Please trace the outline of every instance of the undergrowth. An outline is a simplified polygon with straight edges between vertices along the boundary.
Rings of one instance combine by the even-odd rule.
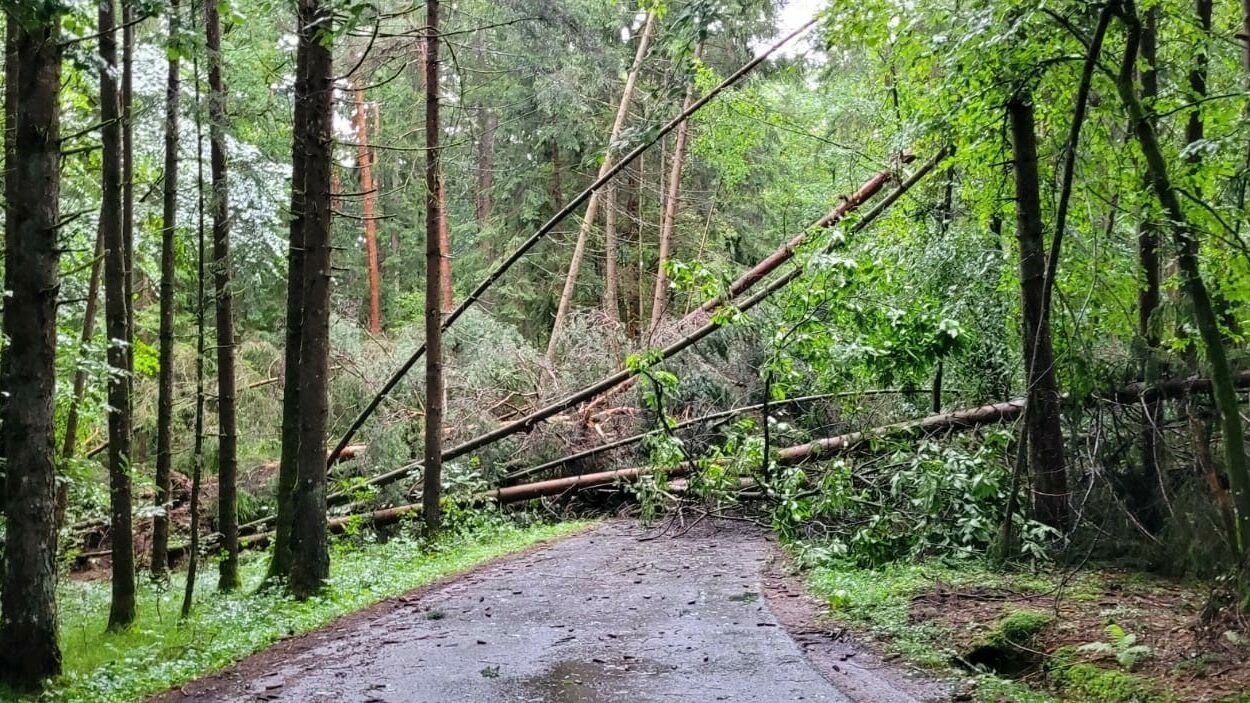
[[[997,622],[985,622],[986,629],[968,645],[966,634],[948,623],[912,618],[915,599],[940,585],[942,590],[972,589],[1048,596],[1062,587],[1064,600],[1098,606],[1105,586],[1095,572],[1059,580],[1045,573],[1003,571],[981,561],[960,560],[950,562],[894,563],[876,567],[857,567],[844,561],[830,561],[810,567],[807,576],[813,592],[828,603],[834,617],[880,641],[883,648],[915,663],[961,680],[970,700],[991,703],[1006,701],[1025,703],[1173,703],[1180,700],[1165,681],[1158,681],[1137,673],[1134,664],[1151,656],[1150,648],[1137,644],[1136,638],[1116,624],[1107,626],[1107,641],[1063,647],[1047,653],[1038,636],[1059,620],[1045,605],[1046,596],[1037,601],[1039,609],[1006,609]],[[1010,670],[1012,653],[1033,659],[1030,667],[1021,668],[1019,679]],[[801,564],[805,557],[803,544],[791,544],[790,551]],[[998,657],[999,668],[979,666],[980,658]]]
[[[39,695],[21,698],[0,691],[0,699],[46,703],[119,703],[138,700],[216,671],[281,639],[319,628],[335,619],[494,558],[586,527],[584,522],[524,525],[499,520],[485,520],[431,544],[403,535],[381,542],[337,543],[328,587],[323,595],[301,602],[271,591],[258,591],[267,564],[265,554],[246,554],[242,568],[244,588],[228,595],[215,592],[216,569],[208,563],[197,580],[197,598],[192,616],[184,623],[177,618],[186,576],[180,573],[167,587],[145,582],[140,585],[139,618],[134,627],[121,634],[105,634],[110,590],[107,582],[63,582],[59,600],[64,672]]]

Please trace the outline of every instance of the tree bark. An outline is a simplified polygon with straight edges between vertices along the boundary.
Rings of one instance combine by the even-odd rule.
[[[477,109],[480,118],[478,139],[476,145],[476,154],[475,169],[476,173],[475,218],[480,229],[490,221],[493,210],[492,190],[494,179],[494,145],[497,126],[497,118],[493,109],[479,104]],[[475,36],[475,51],[478,64],[484,64],[485,49],[484,45],[486,32],[478,32]],[[563,202],[563,198],[557,198],[556,204]]]
[[[303,288],[305,273],[304,216],[308,189],[307,156],[318,145],[318,133],[307,130],[311,112],[321,109],[320,97],[310,93],[307,62],[310,48],[304,44],[318,39],[312,29],[301,25],[301,43],[298,51],[296,72],[299,90],[294,99],[292,124],[302,128],[293,132],[291,207],[287,261],[286,321],[283,378],[283,409],[273,548],[266,576],[267,583],[290,578],[294,556],[292,549],[294,522],[293,491],[299,474],[300,357],[303,334]],[[318,15],[310,11],[306,20],[313,21]],[[335,190],[331,171],[331,199]]]
[[[686,119],[678,128],[672,157],[659,233],[658,265],[649,325],[647,335],[648,340],[653,339],[656,331],[667,309],[668,280],[665,265],[671,255],[673,234],[679,202],[680,187],[687,143],[689,135],[690,123]],[[688,85],[683,104],[683,109],[687,108],[695,100],[695,87],[693,77]],[[695,51],[695,61],[697,62],[701,52],[701,47]]]
[[[577,238],[553,324],[546,355],[548,366],[553,363],[572,302],[589,235],[597,214],[599,190],[590,196]],[[598,174],[602,178],[613,166],[612,150],[623,129],[638,79],[656,23],[655,12],[648,12],[640,37],[634,61],[628,73],[615,119],[610,133],[604,158]]]
[[[442,312],[440,300],[445,252],[441,235],[442,185],[440,169],[439,62],[439,0],[427,0],[425,82],[426,196],[426,296],[424,315],[426,342],[425,374],[426,412],[424,420],[424,441],[423,514],[427,534],[437,534],[441,524],[442,428],[444,391],[442,344]]]
[[[7,465],[3,495],[6,536],[3,546],[3,589],[0,595],[0,682],[21,690],[34,689],[41,680],[61,673],[61,654],[57,639],[55,494],[55,383],[56,313],[59,288],[59,224],[60,150],[58,97],[61,77],[60,3],[45,1],[8,6],[6,47],[6,101],[6,158],[5,166],[6,216],[4,263],[8,297],[3,308],[3,328],[7,338],[3,386],[9,397],[3,408],[3,425],[0,434]]]
[[[190,517],[189,531],[190,535],[185,583],[180,616],[184,621],[191,614],[198,568],[201,485],[204,465],[205,413],[206,394],[205,388],[206,330],[206,244],[205,240],[206,220],[202,115],[198,110],[194,112],[196,147],[196,286],[195,309],[196,331],[194,434],[192,454],[192,479],[189,505]],[[195,102],[197,106],[201,103],[200,79],[198,53],[192,53]],[[194,19],[194,6],[191,11]]]
[[[103,264],[105,253],[104,243],[97,233],[94,257],[91,267],[88,284],[87,298],[85,302],[83,324],[80,336],[80,362],[87,356],[86,347],[94,337]],[[73,458],[76,450],[78,429],[80,418],[80,406],[86,390],[87,372],[82,368],[76,368],[73,378],[70,405],[68,409],[62,447],[62,456],[67,459]]]
[[[380,291],[381,281],[376,225],[376,204],[377,194],[372,172],[372,154],[369,146],[366,113],[366,106],[363,89],[358,86],[354,90],[354,123],[357,140],[357,155],[359,178],[362,195],[362,214],[364,233],[369,300],[369,329],[372,335],[381,335],[382,329],[381,295]]]
[[[121,0],[122,20],[122,67],[120,89],[122,160],[121,172],[122,192],[122,234],[125,268],[124,276],[125,296],[127,315],[127,326],[132,338],[134,330],[134,193],[133,98],[133,63],[135,20],[135,0]],[[127,370],[133,374],[133,348],[127,347],[126,352]]]
[[[1132,80],[1140,40],[1141,26],[1133,0],[1124,0],[1121,16],[1126,25],[1127,45],[1116,87],[1129,114],[1133,131],[1145,158],[1150,185],[1164,210],[1177,252],[1177,265],[1182,287],[1192,306],[1192,313],[1206,352],[1217,413],[1222,431],[1226,466],[1236,518],[1237,533],[1232,541],[1242,555],[1250,549],[1250,474],[1248,470],[1236,390],[1219,323],[1201,273],[1198,232],[1187,217],[1173,184],[1154,129],[1148,114],[1137,97]]]
[[[165,101],[163,182],[159,306],[158,394],[157,407],[157,437],[154,503],[156,510],[153,520],[150,568],[156,578],[165,579],[168,568],[170,488],[172,468],[172,416],[174,392],[173,380],[175,299],[174,292],[176,274],[175,255],[177,219],[179,95],[180,87],[180,62],[176,50],[168,53]],[[180,15],[179,0],[170,0],[168,10],[169,44],[173,45],[180,30]]]
[[[618,282],[618,248],[616,187],[612,185],[604,189],[604,232],[605,254],[603,309],[607,320],[614,327],[620,326]]]
[[[218,397],[218,530],[222,535],[223,558],[219,562],[219,590],[230,591],[240,587],[239,564],[237,495],[237,436],[232,277],[230,254],[230,219],[225,131],[227,118],[225,85],[222,74],[221,29],[217,2],[204,2],[208,83],[208,108],[210,143],[210,161],[216,349]]]
[[[451,264],[452,260],[446,192],[446,187],[440,176],[438,196],[439,204],[438,212],[439,216],[440,274],[440,301],[441,313],[445,315],[450,314],[454,308],[454,297]]]
[[[328,406],[327,390],[331,264],[331,223],[332,101],[334,82],[332,59],[332,9],[320,0],[300,0],[298,6],[299,44],[297,52],[296,103],[307,102],[301,121],[294,124],[294,151],[303,151],[303,180],[293,187],[304,195],[292,204],[301,206],[294,216],[303,229],[303,279],[298,384],[298,424],[297,475],[292,491],[292,516],[290,589],[297,598],[306,598],[320,591],[329,575],[328,538],[326,528],[326,492],[327,470],[324,448]]]
[[[105,304],[109,375],[107,396],[108,400],[109,469],[112,559],[112,596],[108,624],[110,631],[125,630],[134,621],[136,613],[130,470],[131,438],[129,347],[131,343],[126,278],[128,268],[122,223],[122,188],[121,121],[117,80],[117,56],[114,0],[102,0],[99,4],[99,52],[101,61],[102,181],[99,233],[105,244]]]
[[[1011,126],[1016,192],[1017,239],[1019,244],[1019,267],[1022,302],[1023,356],[1026,366],[1027,398],[1030,407],[1026,417],[1034,513],[1037,520],[1056,529],[1065,529],[1070,521],[1059,393],[1048,316],[1045,312],[1046,257],[1041,207],[1032,97],[1023,88],[1006,106]]]
[[[1161,341],[1158,324],[1153,320],[1161,302],[1161,267],[1158,246],[1158,224],[1148,217],[1143,217],[1137,228],[1137,255],[1142,278],[1138,294],[1138,335],[1140,339],[1140,374],[1147,385],[1158,378],[1159,349]],[[1142,464],[1142,479],[1131,482],[1131,500],[1137,517],[1142,526],[1153,533],[1162,528],[1162,508],[1164,504],[1162,459],[1160,450],[1162,407],[1158,401],[1147,401],[1143,405],[1139,444]],[[1140,72],[1141,96],[1144,103],[1152,104],[1159,94],[1158,79],[1157,44],[1158,8],[1149,10],[1141,48],[1143,66]]]

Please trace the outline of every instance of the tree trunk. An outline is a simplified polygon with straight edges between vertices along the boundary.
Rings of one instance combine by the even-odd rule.
[[[219,564],[219,590],[230,591],[240,587],[238,555],[236,387],[234,353],[233,298],[231,287],[230,222],[225,135],[226,121],[226,94],[222,73],[221,30],[217,3],[204,2],[208,83],[208,109],[210,140],[210,159],[216,347],[218,394],[218,530],[222,535],[222,547],[225,553]]]
[[[497,126],[497,117],[491,108],[478,105],[478,112],[480,117],[479,132],[476,148],[476,168],[475,217],[479,228],[484,227],[489,221],[493,211],[492,189],[494,180],[494,145]],[[477,32],[475,36],[475,52],[478,63],[483,65],[485,52],[484,44],[486,32]],[[564,201],[560,197],[556,206]]]
[[[1242,54],[1241,61],[1244,74],[1243,78],[1247,91],[1250,92],[1250,0],[1241,0],[1242,21],[1240,37],[1242,44]],[[1241,206],[1245,206],[1245,196],[1247,185],[1250,185],[1250,172],[1243,178],[1241,193]],[[1250,101],[1247,102],[1243,110],[1244,119],[1250,120]],[[1250,171],[1250,151],[1248,151],[1246,161],[1245,168]]]
[[[438,230],[440,253],[440,299],[441,313],[445,315],[450,314],[454,308],[454,301],[453,282],[451,270],[451,251],[446,192],[446,187],[440,176],[438,187],[439,214]]]
[[[173,380],[175,299],[174,292],[176,273],[175,251],[177,220],[179,92],[180,84],[178,52],[172,50],[168,55],[165,103],[163,184],[159,308],[159,365],[157,415],[157,438],[154,503],[156,510],[153,520],[150,568],[154,577],[165,579],[168,567],[170,488],[172,465],[172,415],[174,392]],[[168,11],[169,43],[173,43],[179,31],[180,19],[179,0],[170,0]]]
[[[439,0],[427,0],[425,83],[426,197],[426,298],[424,316],[427,354],[425,359],[426,391],[426,412],[424,422],[424,446],[423,513],[427,534],[437,534],[441,523],[442,428],[444,392],[443,364],[441,337],[442,316],[439,302],[442,286],[444,252],[440,230],[442,207],[442,186],[440,170],[439,61],[439,39],[438,32]]]
[[[194,430],[192,457],[192,475],[189,505],[189,547],[187,551],[187,570],[180,616],[184,620],[191,616],[199,559],[200,509],[201,487],[204,466],[205,412],[206,396],[205,385],[206,333],[206,248],[205,237],[206,221],[202,115],[197,109],[194,113],[196,145],[196,288],[195,309],[196,331],[195,392]],[[198,53],[192,53],[195,101],[196,106],[201,103],[200,79]]]
[[[4,404],[1,437],[7,465],[4,495],[6,538],[3,544],[3,589],[0,595],[0,682],[22,690],[35,688],[40,681],[62,671],[56,619],[55,440],[54,404],[55,394],[56,309],[59,286],[59,224],[60,150],[58,97],[61,77],[60,11],[57,3],[41,2],[37,10],[27,5],[8,6],[6,47],[6,107],[6,183],[5,273],[8,297],[3,308],[3,326],[6,337],[4,387],[10,399]]]
[[[135,20],[135,0],[121,0],[122,20],[122,67],[120,93],[122,156],[121,176],[122,182],[122,232],[125,269],[124,280],[128,327],[132,338],[134,330],[134,165],[133,112],[133,63]],[[127,370],[133,374],[133,348],[127,347],[126,352]]]
[[[1154,129],[1145,110],[1135,92],[1132,79],[1141,28],[1133,2],[1128,0],[1123,16],[1128,27],[1129,45],[1117,84],[1117,89],[1128,110],[1134,132],[1145,158],[1151,188],[1163,207],[1177,252],[1177,265],[1182,289],[1190,300],[1195,323],[1206,351],[1217,412],[1223,434],[1226,468],[1236,514],[1237,534],[1234,542],[1243,554],[1250,546],[1250,475],[1248,471],[1237,395],[1218,320],[1201,273],[1198,232],[1187,218],[1173,185]]]
[[[293,412],[298,419],[297,476],[291,493],[292,515],[290,589],[297,598],[306,598],[321,590],[329,574],[328,538],[326,528],[326,492],[327,468],[324,450],[328,405],[327,391],[331,262],[330,176],[332,157],[332,100],[334,79],[332,61],[332,10],[320,0],[300,0],[298,7],[299,35],[295,95],[296,103],[308,103],[294,127],[294,151],[303,153],[303,179],[292,188],[304,197],[293,196],[293,210],[296,221],[303,229],[301,340],[298,361],[298,406]]]
[[[9,214],[9,204],[17,202],[17,179],[14,172],[16,160],[15,153],[15,134],[17,126],[17,89],[20,72],[17,37],[20,31],[17,13],[6,13],[5,19],[4,108],[4,137],[3,141],[4,155],[4,204],[6,215],[4,219],[5,242],[14,237],[15,225],[14,219]],[[8,345],[0,342],[0,421],[5,411],[7,392]],[[11,267],[3,266],[3,290],[12,290]],[[0,475],[0,510],[4,507],[6,493],[5,482]],[[3,449],[3,424],[0,422],[0,453]],[[0,560],[0,574],[4,568],[4,563]],[[0,316],[4,312],[0,306]]]
[[[1195,396],[1191,395],[1184,399],[1182,406],[1190,429],[1196,465],[1204,476],[1216,508],[1220,514],[1231,543],[1237,543],[1237,526],[1232,503],[1221,479],[1210,445],[1212,437],[1211,419]],[[1206,137],[1201,103],[1207,96],[1207,78],[1209,62],[1205,42],[1202,50],[1196,53],[1188,76],[1190,99],[1195,106],[1190,112],[1185,129],[1187,145],[1195,145]],[[1194,0],[1195,15],[1204,42],[1210,41],[1212,29],[1212,3],[1208,0]],[[1141,36],[1141,52],[1148,62],[1154,49],[1154,20],[1158,12],[1157,8],[1150,8]],[[1187,160],[1190,168],[1196,171],[1202,162],[1202,150],[1193,148]],[[1195,373],[1200,370],[1196,350],[1189,346],[1184,356]],[[1149,109],[1147,115],[1157,135],[1157,120]],[[1200,186],[1195,186],[1199,198],[1203,197]]]
[[[94,337],[100,287],[105,251],[103,240],[97,233],[94,257],[90,272],[84,311],[83,327],[80,336],[80,362],[87,357],[87,346]],[[78,429],[80,418],[80,406],[86,390],[87,372],[82,368],[76,368],[73,378],[70,404],[67,413],[62,449],[62,456],[67,459],[73,458],[76,450]]]
[[[590,196],[579,231],[553,324],[546,355],[548,366],[553,363],[572,302],[590,231],[596,218],[600,190]],[[602,178],[613,166],[612,150],[623,129],[643,62],[654,30],[656,19],[654,12],[649,12],[640,37],[634,61],[627,76],[615,120],[609,136],[607,149],[598,174]]]
[[[354,119],[357,142],[357,154],[359,178],[363,201],[362,214],[366,255],[366,263],[369,297],[369,329],[372,335],[380,335],[382,331],[381,296],[380,290],[381,278],[376,227],[376,204],[377,194],[372,172],[372,155],[369,146],[366,113],[366,106],[363,89],[358,86],[354,90],[355,105]]]
[[[114,1],[104,0],[99,5],[99,51],[101,60],[102,182],[99,234],[106,246],[105,273],[106,330],[109,341],[107,359],[110,370],[108,384],[108,459],[109,463],[112,560],[112,597],[108,625],[110,631],[125,630],[134,620],[136,614],[130,471],[131,437],[129,353],[131,334],[128,324],[129,306],[126,296],[126,250],[122,225],[122,200],[121,127],[117,81],[117,58]]]
[[[620,322],[619,309],[618,276],[618,249],[616,187],[610,185],[604,189],[604,229],[605,257],[603,307],[606,318],[613,328],[618,327]]]
[[[1017,238],[1020,250],[1019,263],[1022,302],[1023,352],[1026,368],[1027,400],[1029,407],[1026,418],[1034,513],[1037,520],[1054,528],[1063,529],[1069,524],[1068,495],[1059,395],[1048,315],[1044,311],[1046,257],[1041,209],[1032,96],[1022,89],[1007,106],[1011,126],[1016,192]]]
[[[665,265],[671,255],[673,234],[679,201],[681,180],[690,126],[689,120],[685,120],[678,128],[672,157],[659,233],[659,243],[658,264],[647,339],[653,339],[656,331],[667,309],[668,283]],[[683,110],[689,107],[695,99],[695,86],[692,78],[686,92],[683,104]],[[696,63],[700,54],[700,49],[696,49],[695,56]]]

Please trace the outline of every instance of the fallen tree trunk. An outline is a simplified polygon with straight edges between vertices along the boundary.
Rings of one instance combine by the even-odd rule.
[[[706,323],[720,309],[727,306],[785,263],[793,258],[798,249],[814,231],[833,227],[875,195],[896,176],[893,170],[884,170],[874,175],[849,197],[845,197],[834,209],[793,237],[730,284],[724,293],[709,300],[683,317],[669,329],[669,334],[678,334]],[[950,148],[944,148],[888,194],[886,198],[852,227],[852,233],[860,231],[918,181],[926,176],[952,153]],[[633,386],[633,380],[629,379],[602,395],[585,409],[587,414]],[[899,158],[903,164],[911,163],[915,157],[909,153],[902,153]],[[831,244],[823,248],[826,253],[831,250]]]
[[[731,283],[722,295],[710,299],[682,319],[683,325],[707,316],[747,291],[792,258],[798,250],[814,231],[833,227],[878,193],[895,178],[895,170],[887,169],[876,173],[866,181],[850,196],[841,197],[836,207],[786,242]],[[932,162],[932,166],[927,165],[921,168],[925,173],[946,157],[948,151],[944,150]],[[905,152],[898,157],[902,165],[911,164],[915,158],[913,154]]]
[[[610,391],[639,375],[642,370],[638,368],[626,368],[532,413],[444,451],[440,457],[444,463],[478,450],[504,438],[523,431],[527,432],[549,418]],[[905,193],[934,169],[948,151],[944,149],[938,156],[928,162],[900,184],[855,223],[849,233],[858,233],[871,224]],[[327,506],[339,506],[350,500],[354,491],[363,488],[385,486],[414,475],[423,468],[422,462],[414,462],[372,477],[354,486],[349,491],[338,491],[327,495]],[[653,357],[657,363],[668,359],[718,330],[724,324],[712,318],[692,332],[655,353]],[[737,305],[738,311],[745,312],[790,284],[805,272],[804,267],[795,267]],[[275,519],[271,516],[248,523],[248,529],[258,529],[271,523]],[[834,243],[824,246],[824,252],[832,251]]]
[[[930,389],[918,388],[916,389],[871,389],[860,391],[848,391],[804,396],[734,408],[686,420],[673,425],[670,430],[674,431],[695,425],[714,421],[764,409],[770,407],[782,407],[799,403],[841,397],[877,395],[894,395],[927,394]],[[663,432],[657,428],[649,431],[637,434],[587,449],[577,453],[552,460],[539,465],[511,472],[502,478],[501,482],[507,482],[623,447],[632,445]]]
[[[947,431],[959,431],[1016,420],[1022,415],[1025,404],[1023,398],[1009,401],[962,409],[818,440],[781,449],[776,453],[776,461],[783,466],[793,466],[849,453],[881,439],[898,439]],[[635,481],[653,472],[652,467],[635,467],[580,475],[500,488],[478,494],[478,500],[507,504],[589,488],[607,486],[619,481]],[[1192,393],[1210,391],[1209,379],[1191,378],[1169,380],[1147,387],[1139,383],[1131,384],[1111,394],[1091,395],[1092,401],[1107,400],[1123,404],[1133,402],[1157,392],[1159,398],[1177,398]],[[420,502],[360,514],[339,516],[329,519],[330,531],[341,532],[349,523],[378,527],[393,524],[405,515],[421,510]],[[266,547],[271,533],[258,533],[240,539],[241,548]],[[669,469],[666,473],[672,479],[688,474],[688,466],[684,464]],[[1250,387],[1250,369],[1235,375],[1239,384]],[[170,547],[171,559],[180,556],[187,546]],[[98,553],[84,553],[80,558],[92,557]]]
[[[577,195],[489,273],[486,277],[456,308],[446,315],[441,327],[445,331],[517,262],[594,194],[647,150],[714,99],[719,94],[737,83],[774,53],[795,38],[815,26],[817,19],[813,18],[763,51],[650,136],[647,140],[616,161],[613,166]],[[354,439],[355,435],[391,392],[424,355],[426,346],[421,345],[387,380],[348,428],[331,454],[331,460]]]
[[[796,465],[848,452],[873,439],[892,438],[950,430],[968,429],[984,425],[1011,421],[1020,415],[1024,407],[1024,400],[1014,400],[1001,403],[956,411],[819,440],[810,443],[784,448],[777,453],[776,459],[779,465]],[[502,504],[559,494],[572,490],[609,484],[619,480],[637,480],[653,471],[650,467],[638,467],[542,481],[530,484],[501,488],[481,494],[482,498],[490,499]],[[689,469],[683,464],[667,470],[667,474],[674,477],[684,475]]]

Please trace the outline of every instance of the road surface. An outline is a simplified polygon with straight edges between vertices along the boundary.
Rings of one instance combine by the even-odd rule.
[[[724,521],[705,521],[686,534],[645,539],[648,533],[629,522],[613,522],[375,607],[305,637],[288,640],[217,675],[163,695],[152,702],[275,701],[294,703],[445,703],[455,701],[501,703],[715,702],[908,703],[941,699],[941,690],[882,664],[867,652],[834,636],[815,618],[816,604],[801,593],[797,582],[782,575],[776,549],[761,531]]]

